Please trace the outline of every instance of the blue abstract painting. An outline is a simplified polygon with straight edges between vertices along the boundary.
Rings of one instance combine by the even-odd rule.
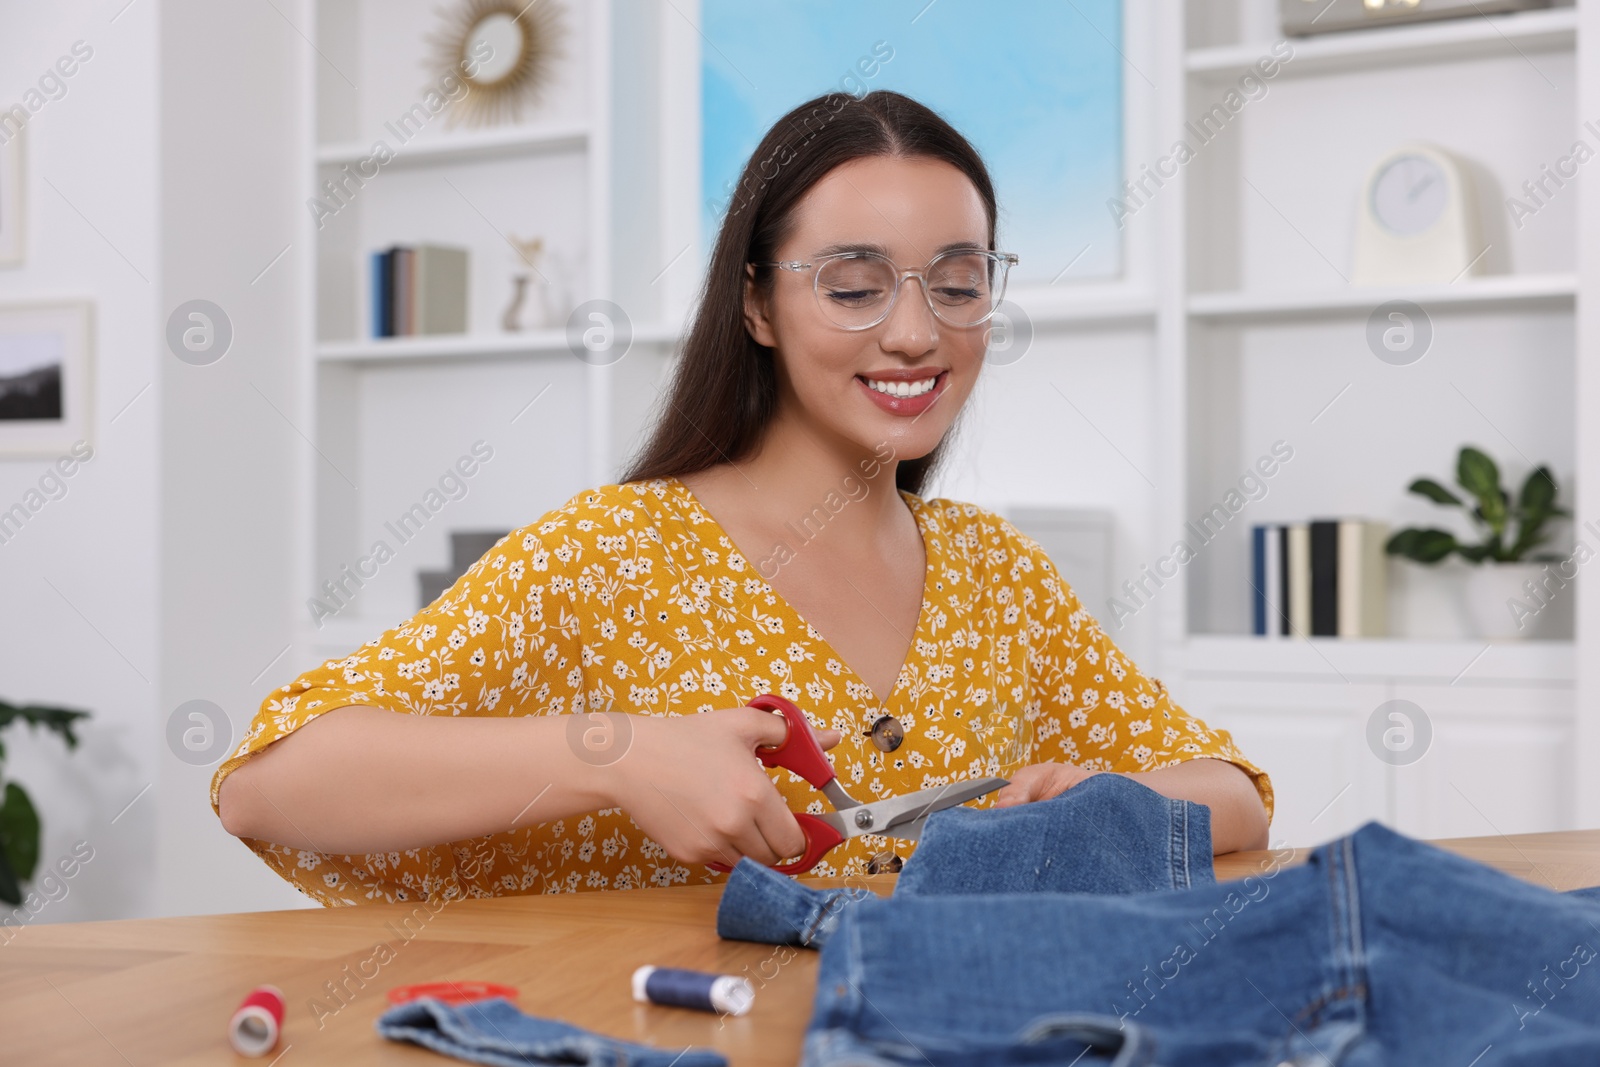
[[[1013,283],[1106,279],[1122,272],[1121,236],[1106,203],[1119,194],[1123,174],[1121,0],[825,0],[701,0],[702,142],[702,251],[709,251],[743,166],[772,122],[800,103],[833,90],[862,94],[883,87],[907,94],[938,112],[974,144],[991,170],[1000,200],[1000,246],[1020,256]]]

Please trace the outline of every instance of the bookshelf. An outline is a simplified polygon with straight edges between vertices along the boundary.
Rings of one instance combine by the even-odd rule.
[[[1192,320],[1241,320],[1281,317],[1313,317],[1355,313],[1366,315],[1379,304],[1404,299],[1425,307],[1445,306],[1502,307],[1508,308],[1549,306],[1571,310],[1576,294],[1576,275],[1556,274],[1491,276],[1465,279],[1453,284],[1348,288],[1313,292],[1260,292],[1222,291],[1191,294],[1186,307]]]
[[[619,65],[639,67],[628,75],[653,78],[658,13],[617,26],[609,0],[564,0],[565,48],[548,91],[512,125],[451,126],[444,111],[401,140],[392,125],[437,79],[426,62],[441,13],[432,0],[301,0],[302,29],[310,46],[305,89],[305,197],[323,195],[324,181],[369,158],[381,138],[394,153],[330,218],[308,218],[300,237],[314,251],[308,306],[315,308],[301,367],[310,450],[301,471],[310,504],[298,521],[296,611],[301,621],[293,656],[279,667],[289,673],[353,649],[416,611],[416,572],[437,568],[447,556],[450,529],[513,529],[585,486],[611,481],[678,333],[671,300],[637,281],[662,269],[626,253],[657,242],[661,216],[643,188],[661,169],[654,152],[631,137],[633,114],[619,114],[612,101]],[[370,336],[367,255],[390,244],[465,246],[469,252],[468,329],[462,334],[377,338]],[[621,366],[591,365],[573,355],[563,321],[513,334],[499,326],[518,264],[511,239],[546,238],[542,273],[567,278],[572,306],[591,299],[625,300],[633,345]],[[384,536],[384,520],[415,503],[457,456],[481,439],[496,457],[372,578],[331,618],[315,622],[304,602]],[[615,160],[612,143],[618,135],[630,137],[628,159]],[[663,88],[657,102],[677,101]]]
[[[1577,700],[1583,674],[1578,639],[1490,643],[1462,633],[1420,625],[1420,602],[1440,603],[1451,577],[1393,563],[1390,613],[1414,631],[1383,639],[1248,637],[1248,531],[1252,524],[1362,515],[1399,524],[1453,525],[1448,518],[1403,494],[1409,478],[1426,473],[1448,481],[1456,448],[1470,441],[1489,449],[1512,479],[1539,462],[1551,462],[1569,507],[1580,483],[1581,435],[1573,396],[1581,377],[1577,340],[1584,313],[1575,195],[1552,198],[1536,228],[1497,223],[1503,199],[1572,141],[1580,110],[1579,14],[1565,8],[1294,38],[1277,74],[1153,196],[1163,273],[1157,287],[1155,318],[1163,427],[1158,526],[1173,531],[1207,507],[1275,438],[1293,441],[1297,461],[1160,598],[1161,672],[1188,707],[1233,732],[1279,783],[1280,808],[1273,835],[1300,843],[1328,839],[1374,817],[1415,835],[1444,836],[1565,828],[1577,817],[1580,786],[1573,745],[1587,735]],[[1356,199],[1366,168],[1388,148],[1415,139],[1453,147],[1475,162],[1491,253],[1484,273],[1437,285],[1356,288],[1346,282]],[[1154,145],[1164,152],[1259,59],[1285,47],[1269,0],[1191,1],[1158,31],[1161,66],[1175,73],[1160,82]],[[1434,331],[1434,349],[1413,367],[1382,366],[1365,348],[1366,316],[1391,299],[1423,307]],[[1433,736],[1424,756],[1404,765],[1376,759],[1368,728],[1396,700],[1420,707]]]
[[[543,329],[516,333],[418,336],[321,343],[317,346],[316,360],[329,364],[417,364],[429,362],[458,363],[482,360],[572,358],[566,330]],[[670,345],[676,342],[679,332],[671,327],[658,327],[632,330],[633,343],[639,345]]]
[[[481,129],[451,133],[448,137],[407,147],[387,166],[402,167],[441,165],[549,153],[584,151],[592,133],[586,121],[525,126]],[[344,143],[317,146],[316,157],[318,165],[336,167],[364,159],[371,154],[371,143]]]

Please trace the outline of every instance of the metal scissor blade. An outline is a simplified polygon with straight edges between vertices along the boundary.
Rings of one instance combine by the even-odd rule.
[[[964,780],[902,796],[889,798],[821,816],[848,838],[867,834],[879,834],[913,840],[919,835],[923,821],[933,812],[957,805],[986,794],[1008,784],[1008,779],[995,777]]]

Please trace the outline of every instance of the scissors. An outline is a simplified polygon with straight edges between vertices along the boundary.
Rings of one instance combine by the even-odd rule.
[[[783,874],[801,874],[814,868],[829,850],[853,837],[868,833],[908,840],[917,840],[929,814],[987,794],[1007,784],[1009,779],[994,777],[967,780],[869,803],[860,802],[847,793],[837,779],[831,763],[813,734],[803,712],[788,699],[770,693],[757,696],[747,706],[781,714],[788,726],[784,741],[775,747],[757,746],[756,755],[767,767],[784,767],[798,774],[827,798],[836,810],[819,816],[801,811],[792,813],[806,835],[806,849],[799,858],[767,865]],[[710,868],[727,873],[733,867],[717,862],[707,862]]]

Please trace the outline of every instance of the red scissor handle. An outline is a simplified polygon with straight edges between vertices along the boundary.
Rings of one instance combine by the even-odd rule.
[[[756,754],[762,763],[769,767],[784,767],[798,774],[819,791],[835,778],[833,766],[818,742],[803,712],[792,702],[780,696],[768,693],[760,695],[750,701],[748,706],[781,714],[787,724],[787,733],[782,743],[772,747],[757,747]]]
[[[778,746],[758,746],[755,751],[761,762],[768,767],[784,767],[798,774],[819,791],[835,778],[833,767],[814,735],[802,711],[793,702],[769,692],[755,697],[748,706],[781,714],[787,725],[786,737]],[[800,857],[768,866],[774,870],[787,874],[798,874],[811,870],[828,851],[845,840],[844,836],[830,824],[808,813],[794,812],[794,817],[806,835],[806,850]],[[710,862],[706,866],[725,873],[733,868],[719,862]]]
[[[809,813],[795,812],[793,815],[806,836],[806,849],[800,857],[786,861],[768,865],[773,870],[786,874],[800,874],[812,870],[830,849],[845,841],[845,837],[830,824]],[[731,866],[712,860],[705,865],[720,872],[732,871]]]

